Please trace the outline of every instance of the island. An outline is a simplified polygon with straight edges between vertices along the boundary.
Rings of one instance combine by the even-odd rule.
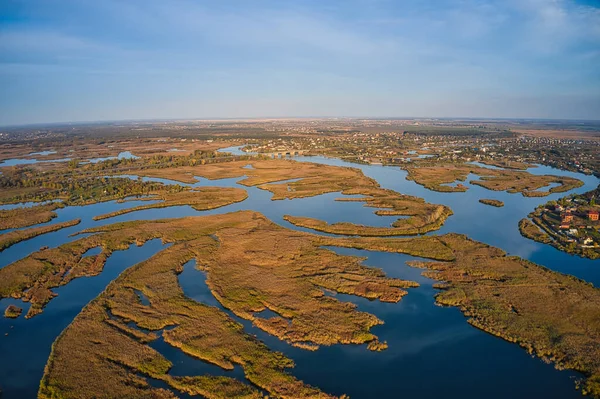
[[[577,372],[572,389],[600,398],[600,295],[593,270],[576,267],[564,271],[551,256],[541,257],[543,265],[513,255],[523,243],[520,234],[542,244],[525,244],[549,256],[557,249],[593,259],[598,255],[598,189],[589,191],[595,178],[547,169],[533,175],[531,167],[557,166],[589,175],[597,172],[596,142],[581,139],[578,164],[574,166],[568,139],[534,140],[497,123],[466,127],[455,121],[430,121],[427,126],[407,125],[395,120],[320,120],[309,121],[260,121],[160,122],[87,125],[41,129],[16,128],[5,133],[10,144],[0,144],[0,158],[8,160],[0,169],[0,252],[0,298],[12,304],[5,309],[3,344],[19,378],[25,378],[41,398],[147,397],[174,398],[184,394],[213,398],[343,398],[356,396],[350,383],[333,388],[309,373],[313,356],[330,355],[341,375],[352,370],[345,366],[393,356],[403,335],[394,330],[395,317],[407,326],[429,317],[429,311],[465,319],[464,334],[491,334],[498,346],[513,344],[557,367]],[[61,325],[52,337],[42,327],[31,348],[51,351],[48,359],[20,359],[10,346],[23,337],[21,327]],[[515,240],[501,240],[503,249],[486,244],[489,225]],[[540,205],[526,217],[480,206],[504,207],[520,210],[523,203]],[[438,335],[446,327],[443,316],[413,333]],[[503,201],[462,194],[483,189],[522,195],[502,195]],[[475,208],[491,222],[466,226],[464,214]],[[565,198],[543,204],[540,197],[567,191]],[[22,370],[37,369],[43,380],[20,374]],[[180,359],[201,367],[202,371],[182,366]],[[29,163],[35,152],[46,161]],[[535,361],[526,355],[519,366]],[[552,367],[542,365],[544,372],[555,373]],[[15,391],[9,380],[7,396]],[[494,356],[484,360],[493,368]],[[463,377],[458,367],[453,376]]]
[[[5,309],[4,316],[4,317],[9,318],[18,318],[21,314],[23,309],[19,307],[14,305],[10,305]]]
[[[595,201],[600,195],[600,187],[580,195],[576,194],[561,198],[557,201],[550,201],[538,207],[528,215],[531,220],[525,219],[518,224],[521,234],[536,241],[552,245],[563,251],[592,259],[600,259],[600,223],[599,219],[600,207]]]
[[[479,202],[483,204],[492,206],[497,207],[502,207],[504,206],[504,202],[494,199],[480,199]]]

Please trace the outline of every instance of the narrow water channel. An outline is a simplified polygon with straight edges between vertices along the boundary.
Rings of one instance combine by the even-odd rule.
[[[35,398],[47,359],[50,353],[51,345],[58,336],[71,322],[84,306],[101,293],[111,281],[115,279],[122,271],[146,259],[165,247],[159,239],[149,241],[140,247],[132,245],[127,250],[114,252],[108,259],[102,273],[97,276],[76,279],[66,285],[53,290],[59,295],[51,301],[41,314],[27,320],[22,316],[17,319],[0,318],[0,388],[3,394],[2,398]],[[9,303],[24,307],[24,315],[29,305],[13,299],[1,299],[0,309],[4,310]]]
[[[312,352],[290,346],[225,310],[232,317],[243,324],[246,332],[255,335],[269,347],[282,352],[295,361],[296,367],[290,371],[295,376],[332,394],[348,394],[353,398],[438,398],[442,396],[468,398],[581,398],[573,383],[576,373],[556,370],[552,366],[530,356],[521,348],[471,327],[458,309],[435,306],[432,281],[419,275],[423,270],[411,268],[404,263],[415,258],[406,255],[333,248],[337,253],[367,257],[365,264],[383,269],[388,276],[417,281],[422,285],[413,289],[397,304],[382,303],[346,295],[336,295],[337,299],[354,303],[361,310],[375,314],[385,323],[372,331],[390,346],[384,352],[370,352],[365,346],[335,345]],[[561,272],[571,274],[600,286],[600,261],[592,261],[563,253],[550,246],[537,243],[519,236],[517,223],[539,204],[566,194],[554,194],[544,198],[527,198],[517,194],[491,191],[465,182],[469,189],[466,193],[436,193],[405,179],[407,172],[395,167],[359,165],[322,157],[301,157],[296,160],[359,168],[386,188],[449,206],[454,212],[442,229],[431,234],[458,232]],[[288,229],[314,231],[295,227],[282,219],[285,214],[318,218],[331,223],[343,221],[374,226],[389,226],[396,218],[375,216],[374,210],[356,202],[338,202],[339,192],[305,199],[271,201],[271,193],[257,188],[240,186],[238,178],[213,181],[201,179],[194,186],[242,187],[249,192],[247,201],[200,213],[188,206],[144,210],[96,222],[92,216],[149,203],[147,201],[113,202],[59,209],[53,223],[82,218],[80,225],[44,235],[15,245],[0,254],[0,268],[44,246],[54,247],[79,238],[71,234],[86,228],[132,220],[146,220],[225,213],[240,210],[255,210]],[[102,274],[95,277],[78,279],[55,291],[60,295],[50,302],[44,313],[32,319],[0,319],[0,385],[5,398],[34,398],[52,342],[88,302],[97,295],[124,269],[150,257],[163,247],[157,239],[142,246],[116,252],[110,257]],[[228,375],[244,380],[241,367],[229,372],[191,357],[159,340],[152,345],[174,363],[172,375]],[[195,269],[193,261],[186,265],[178,280],[187,296],[199,302],[222,308],[207,288],[204,273]],[[597,187],[598,178],[541,167],[529,170],[534,173],[574,176],[584,181],[586,185],[570,192],[584,192]],[[505,202],[504,208],[490,207],[477,202],[482,198],[498,199]],[[16,300],[0,300],[0,310]],[[172,183],[165,179],[144,179]],[[271,317],[267,312],[259,317]]]

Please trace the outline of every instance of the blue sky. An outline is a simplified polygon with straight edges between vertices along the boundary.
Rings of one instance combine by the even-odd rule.
[[[46,122],[168,118],[325,116],[490,117],[600,119],[600,1],[550,0],[298,0],[294,1],[230,0],[0,0],[0,125]]]

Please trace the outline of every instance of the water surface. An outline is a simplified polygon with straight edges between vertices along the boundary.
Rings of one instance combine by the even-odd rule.
[[[581,398],[572,381],[578,374],[567,371],[556,371],[554,367],[528,355],[523,349],[471,327],[458,309],[435,306],[432,281],[420,275],[422,270],[408,267],[405,262],[416,258],[405,255],[337,248],[329,248],[339,253],[367,257],[366,264],[383,269],[387,275],[419,282],[421,286],[413,289],[397,304],[382,303],[340,294],[335,295],[339,300],[353,302],[359,309],[373,313],[386,323],[374,328],[373,332],[390,345],[385,352],[371,352],[364,346],[335,345],[312,352],[293,347],[269,335],[224,309],[205,286],[205,274],[195,269],[193,260],[187,264],[178,279],[186,295],[199,302],[221,308],[274,350],[281,351],[296,362],[296,367],[291,371],[295,376],[332,394],[348,394],[353,398],[436,398],[443,397],[480,398]],[[568,255],[554,248],[520,237],[517,222],[540,204],[566,195],[561,193],[542,198],[526,198],[519,194],[490,191],[464,181],[469,190],[464,193],[438,193],[406,180],[406,172],[396,167],[351,164],[340,160],[321,157],[299,157],[295,160],[358,168],[387,188],[424,198],[429,202],[447,205],[455,212],[440,230],[429,234],[458,232],[561,272],[572,274],[600,286],[600,262]],[[70,235],[86,228],[139,219],[152,220],[175,217],[217,214],[241,210],[255,210],[286,228],[304,231],[283,220],[285,214],[313,217],[332,223],[343,221],[374,226],[388,226],[397,218],[376,216],[373,208],[365,207],[362,203],[334,201],[342,195],[334,193],[303,199],[271,201],[271,192],[238,184],[239,178],[212,181],[200,178],[193,186],[239,187],[248,191],[249,198],[245,201],[202,213],[187,206],[145,210],[98,221],[91,220],[93,216],[152,202],[144,201],[110,202],[55,210],[58,216],[49,224],[80,218],[81,224],[20,243],[0,253],[1,268],[44,246],[54,247],[81,237]],[[50,302],[43,314],[32,319],[0,319],[0,387],[4,392],[4,398],[34,398],[52,342],[82,308],[124,269],[151,256],[163,247],[157,239],[145,245],[114,253],[109,259],[103,273],[96,277],[78,279],[55,291],[60,295]],[[244,378],[242,368],[227,371],[188,356],[159,339],[152,345],[174,363],[172,375],[194,375],[206,373]],[[541,166],[528,171],[537,174],[552,174],[577,177],[585,182],[584,186],[570,192],[585,192],[598,186],[598,178]],[[506,203],[503,208],[491,207],[477,202],[482,198],[498,199]],[[145,181],[182,184],[165,179],[144,178]],[[0,311],[17,300],[0,300]],[[99,249],[92,249],[86,256],[95,254]],[[240,151],[236,147],[227,151]],[[270,317],[267,312],[260,317]]]

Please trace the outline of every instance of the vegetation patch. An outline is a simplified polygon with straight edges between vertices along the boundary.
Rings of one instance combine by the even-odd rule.
[[[161,198],[162,202],[147,204],[125,209],[102,215],[96,216],[92,219],[99,220],[114,217],[120,215],[147,209],[165,208],[166,207],[188,205],[194,209],[200,211],[214,209],[235,203],[244,201],[248,196],[246,191],[238,188],[218,187],[205,187],[177,193],[164,193],[158,194],[156,199]]]
[[[14,203],[52,201],[60,200],[64,206],[71,205],[84,205],[121,199],[133,196],[150,195],[166,191],[176,192],[185,190],[179,185],[166,186],[161,183],[152,183],[139,181],[126,178],[106,178],[97,172],[88,174],[75,172],[69,170],[57,169],[50,172],[40,172],[32,169],[20,168],[5,169],[0,177],[0,203],[10,204]]]
[[[445,164],[445,165],[426,167],[405,167],[408,173],[407,180],[412,180],[430,190],[441,192],[465,192],[468,188],[462,184],[451,186],[450,184],[457,182],[465,182],[469,174],[478,167],[466,165]]]
[[[520,192],[524,197],[541,197],[549,195],[551,193],[566,192],[583,185],[582,181],[570,177],[546,175],[533,175],[526,172],[503,172],[495,176],[482,176],[479,180],[471,181],[471,184],[475,184],[494,191],[506,191],[510,193],[516,193]],[[556,187],[552,187],[547,191],[540,191],[538,190],[553,183],[560,184]]]
[[[27,317],[31,317],[42,311],[43,306],[55,296],[51,289],[67,283],[76,277],[99,274],[107,258],[113,251],[126,248],[132,243],[140,244],[154,238],[159,238],[166,242],[187,242],[207,236],[218,240],[219,245],[208,248],[198,263],[207,273],[207,285],[219,301],[238,316],[252,321],[260,328],[295,345],[330,345],[340,343],[363,344],[377,338],[369,332],[371,327],[381,323],[374,315],[357,311],[355,306],[324,295],[323,289],[389,302],[397,302],[407,293],[403,288],[418,286],[413,282],[387,278],[381,270],[363,266],[360,258],[339,255],[321,246],[335,243],[314,235],[288,230],[274,224],[260,214],[248,211],[229,214],[168,220],[125,222],[83,231],[83,233],[96,233],[56,248],[37,252],[0,270],[0,296],[20,298],[33,303]],[[254,315],[267,308],[281,316],[267,319]],[[101,246],[101,254],[81,258],[88,249]],[[404,242],[404,248],[397,246],[395,250],[410,251],[410,245]],[[351,245],[347,240],[340,239],[340,246]],[[361,245],[368,247],[370,243],[366,241]]]
[[[210,179],[217,179],[238,177],[243,178],[239,183],[246,186],[255,186],[273,193],[272,200],[277,200],[312,197],[327,193],[340,192],[345,195],[361,195],[363,198],[345,197],[338,200],[359,201],[370,207],[379,208],[376,214],[386,215],[409,216],[398,220],[393,223],[394,230],[389,234],[384,231],[371,233],[371,235],[410,235],[419,234],[438,229],[442,226],[448,216],[452,214],[451,210],[443,205],[429,204],[421,198],[400,194],[392,190],[382,189],[375,180],[367,177],[359,169],[285,160],[266,160],[257,159],[248,161],[236,161],[210,164],[194,167],[186,167],[163,169],[140,170],[134,173],[145,176],[165,178],[188,182],[195,182],[194,175]],[[354,230],[353,226],[335,226],[343,231]],[[251,165],[251,169],[245,167]]]
[[[74,226],[80,223],[80,219],[77,219],[65,222],[19,230],[10,231],[9,233],[0,234],[0,252],[17,243],[51,232],[57,231],[64,228]]]
[[[533,240],[542,243],[548,244],[553,242],[552,238],[535,224],[526,218],[522,218],[519,223],[519,230],[522,236]]]
[[[504,202],[499,200],[491,199],[480,199],[479,201],[480,203],[496,207],[502,207],[504,206]]]
[[[197,256],[201,262],[219,245],[215,240],[206,236],[197,239],[174,245],[126,271],[84,309],[54,343],[39,390],[39,398],[153,397],[176,398],[175,391],[212,398],[263,398],[262,393],[251,385],[232,378],[208,375],[198,376],[172,376],[168,372],[172,364],[148,344],[161,334],[165,342],[192,356],[227,370],[233,369],[235,365],[242,367],[246,378],[255,385],[280,398],[329,398],[333,397],[296,379],[284,371],[293,366],[293,362],[282,354],[270,350],[255,338],[244,333],[242,326],[217,308],[195,302],[184,295],[177,281],[177,275],[182,271],[184,263]],[[148,378],[162,381],[174,390],[155,388],[148,382]],[[142,291],[151,304],[143,305],[134,290]],[[135,336],[129,333],[131,322],[140,330]]]
[[[523,171],[491,169],[463,163],[444,163],[440,164],[434,163],[433,165],[421,166],[410,166],[406,167],[408,174],[407,178],[433,191],[448,192],[465,192],[468,188],[461,184],[454,186],[449,185],[457,181],[462,182],[466,181],[470,173],[480,176],[480,180],[473,180],[469,182],[493,191],[506,191],[510,193],[519,193],[527,197],[537,197],[546,196],[552,193],[568,191],[583,185],[582,181],[570,177],[547,175],[534,175]],[[546,191],[539,190],[553,183],[560,184]]]
[[[344,222],[329,224],[327,222],[312,218],[304,217],[297,217],[288,215],[284,215],[285,220],[297,226],[332,234],[363,236],[377,236],[381,237],[386,236],[398,236],[423,234],[433,230],[437,230],[450,213],[449,208],[441,207],[441,212],[446,214],[436,218],[437,214],[432,216],[432,223],[426,224],[420,224],[415,227],[411,227],[409,223],[395,223],[399,227],[377,227],[367,226]]]
[[[6,318],[18,318],[21,314],[23,309],[19,307],[14,305],[10,305],[5,309],[4,316]]]
[[[378,251],[408,254],[412,256],[421,257],[443,261],[450,261],[455,259],[454,253],[436,236],[426,236],[409,238],[373,237],[359,237],[337,238],[319,236],[318,241],[325,246],[333,246],[351,248],[372,251]]]
[[[507,169],[525,170],[536,167],[536,165],[523,162],[516,161],[508,159],[501,160],[487,159],[478,161],[481,163],[487,165],[494,166]]]
[[[340,255],[321,247],[328,245],[374,247],[371,239],[331,239],[283,229],[256,212],[245,211],[222,215],[155,221],[139,221],[114,224],[84,231],[92,235],[62,246],[63,264],[79,265],[84,248],[102,245],[104,260],[110,251],[153,238],[176,243],[151,258],[127,270],[81,312],[55,343],[40,388],[40,397],[94,397],[102,393],[117,397],[159,395],[170,397],[175,394],[152,388],[145,377],[161,380],[176,390],[208,397],[260,397],[258,391],[248,385],[232,379],[206,376],[173,377],[168,374],[171,363],[147,345],[161,334],[165,342],[193,356],[226,369],[241,365],[248,380],[278,398],[331,397],[305,384],[284,372],[294,364],[282,355],[274,352],[243,332],[243,327],[216,308],[197,303],[184,296],[176,278],[184,263],[195,257],[198,267],[207,273],[207,285],[222,305],[269,333],[300,347],[315,350],[319,345],[369,343],[368,349],[379,351],[388,347],[368,331],[371,327],[382,322],[374,316],[357,310],[356,306],[324,295],[323,289],[396,303],[407,292],[402,288],[418,286],[413,282],[387,278],[381,270],[363,266],[361,258]],[[262,318],[255,315],[268,308],[280,316]],[[41,270],[38,281],[45,281],[49,274]],[[143,304],[137,292],[141,292],[150,304]],[[10,266],[14,273],[24,271]],[[89,361],[96,366],[90,371]],[[138,330],[131,330],[132,321]]]
[[[31,207],[23,207],[7,210],[0,210],[0,230],[26,227],[47,222],[56,217],[56,213],[53,211],[59,208],[63,208],[64,204],[57,202],[52,204],[39,205]]]
[[[561,274],[514,256],[508,256],[501,250],[469,239],[463,235],[447,234],[438,238],[455,253],[456,259],[450,262],[409,262],[411,266],[429,268],[423,275],[444,282],[440,287],[444,290],[435,297],[439,304],[458,307],[469,319],[469,324],[511,342],[517,343],[533,354],[553,362],[560,368],[568,368],[581,372],[589,378],[581,384],[582,392],[600,397],[600,291],[592,285],[574,277]]]

